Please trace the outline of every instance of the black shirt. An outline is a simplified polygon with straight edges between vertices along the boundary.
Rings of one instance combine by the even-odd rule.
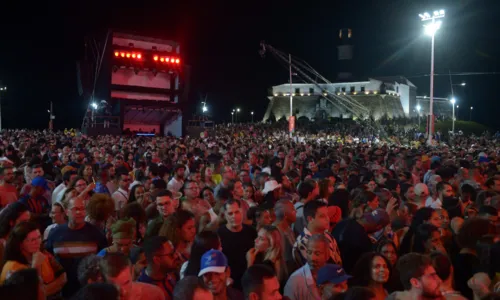
[[[338,245],[341,254],[343,267],[348,274],[353,270],[355,264],[362,254],[373,251],[373,246],[369,237],[365,230],[355,219],[350,218],[343,220],[337,224],[332,233]]]
[[[468,287],[467,282],[475,273],[479,272],[480,266],[480,262],[477,256],[467,253],[459,253],[455,258],[453,262],[454,268],[454,281],[456,289],[465,297],[468,299],[473,299],[473,294],[472,290]]]
[[[220,227],[217,232],[221,240],[222,248],[223,253],[226,255],[231,272],[231,277],[234,281],[233,287],[241,290],[241,278],[247,268],[246,254],[254,245],[254,241],[257,236],[257,232],[253,227],[243,224],[243,229],[239,232],[232,232],[225,226]]]

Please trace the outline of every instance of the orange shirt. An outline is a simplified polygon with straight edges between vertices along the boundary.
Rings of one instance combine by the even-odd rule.
[[[8,184],[3,184],[1,185],[0,186],[0,208],[3,208],[9,204],[17,201],[18,199],[18,193],[16,187],[12,185]]]

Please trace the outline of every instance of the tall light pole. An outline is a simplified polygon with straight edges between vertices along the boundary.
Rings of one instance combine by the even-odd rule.
[[[234,109],[232,113],[231,111],[231,119],[232,121],[231,122],[233,125],[234,121]]]
[[[252,110],[251,112],[252,124],[254,122],[253,119],[254,112]]]
[[[470,120],[469,121],[473,120],[472,119],[472,114],[473,108],[471,105],[470,110]]]
[[[290,86],[290,115],[289,122],[292,122],[293,112],[293,93],[292,76],[292,71],[291,54],[289,54],[289,60]],[[290,140],[292,137],[292,130],[290,130],[289,134]]]
[[[206,105],[206,102],[204,101],[200,103],[202,103],[203,104],[202,109],[203,116],[208,110],[208,109]]]
[[[456,111],[457,109],[456,113],[456,117],[458,120],[459,112],[459,105],[456,105]]]
[[[452,105],[452,132],[454,135],[455,129],[455,107],[456,99],[454,98],[453,97],[450,101]]]
[[[1,96],[2,92],[7,90],[7,87],[5,86],[0,86],[0,130],[1,132],[3,128],[2,127],[2,121],[1,114],[2,116],[1,106],[2,102],[1,104]]]
[[[420,116],[421,106],[418,104],[416,107],[416,108],[418,115],[418,126],[420,130]]]
[[[431,144],[434,131],[433,103],[434,76],[434,53],[435,35],[437,31],[441,26],[442,22],[438,19],[444,18],[445,14],[445,10],[441,10],[437,11],[434,11],[432,15],[426,12],[419,15],[422,21],[425,22],[424,26],[426,34],[431,36],[431,63],[430,86],[430,107],[429,112],[430,118],[429,122],[428,143]]]
[[[236,118],[236,123],[238,123],[238,114],[240,111],[240,110],[238,107],[236,110],[236,116],[235,120]]]

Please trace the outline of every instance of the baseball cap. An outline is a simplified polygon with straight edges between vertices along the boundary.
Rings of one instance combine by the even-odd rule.
[[[364,219],[366,223],[373,225],[376,225],[380,227],[384,227],[388,225],[390,221],[390,219],[388,213],[383,209],[378,208],[370,212],[367,212],[363,214],[362,219]]]
[[[46,190],[50,190],[50,189],[46,180],[46,179],[40,176],[38,176],[34,178],[31,183],[32,186],[35,187],[37,186],[42,187]]]
[[[207,273],[213,272],[218,273],[224,273],[228,266],[228,262],[226,256],[220,251],[212,249],[203,254],[200,263],[200,270],[198,276],[201,276]]]
[[[352,278],[352,276],[346,274],[344,270],[341,266],[334,264],[327,264],[318,270],[317,279],[317,284],[331,283],[338,284]]]

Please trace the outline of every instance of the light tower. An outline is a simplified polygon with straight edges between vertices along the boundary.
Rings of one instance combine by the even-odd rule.
[[[442,23],[441,19],[445,17],[445,10],[435,10],[432,15],[430,13],[426,12],[422,14],[419,14],[419,16],[424,23],[425,33],[431,36],[431,61],[430,84],[430,102],[429,115],[428,138],[428,143],[431,144],[434,131],[433,101],[434,77],[434,53],[435,35]]]

